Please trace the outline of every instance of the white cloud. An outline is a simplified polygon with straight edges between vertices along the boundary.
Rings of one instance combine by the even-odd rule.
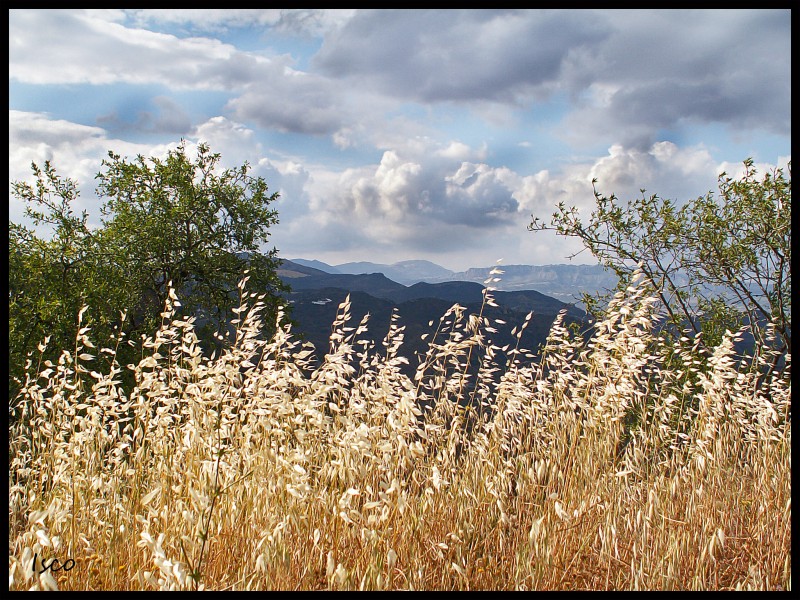
[[[183,136],[192,144],[205,139],[229,167],[248,161],[281,196],[274,240],[279,249],[299,255],[303,248],[331,256],[348,248],[366,258],[447,257],[475,265],[515,256],[518,262],[562,262],[571,246],[548,235],[525,232],[531,213],[548,218],[559,200],[589,212],[593,202],[591,178],[598,178],[598,191],[627,199],[639,195],[639,189],[676,199],[693,198],[715,188],[719,171],[740,172],[717,129],[704,145],[680,140],[703,139],[710,123],[741,133],[740,146],[760,144],[758,134],[770,131],[776,147],[790,136],[790,37],[788,11],[559,11],[517,10],[389,11],[240,9],[26,10],[10,10],[9,82],[24,82],[10,106],[20,108],[44,89],[55,98],[60,85],[92,95],[101,115],[53,104],[53,114],[9,111],[9,162],[11,178],[27,179],[29,161],[52,159],[60,172],[80,180],[83,206],[94,207],[92,181],[108,148],[127,156],[162,154]],[[114,82],[130,86],[135,93],[121,98],[101,86]],[[543,130],[565,142],[552,157]],[[246,28],[247,52],[235,46],[239,27]],[[311,56],[316,43],[310,36],[324,36],[319,54]],[[125,141],[131,133],[160,144]],[[149,111],[136,110],[146,96]],[[12,201],[11,216],[20,214]]]
[[[557,205],[562,201],[567,207],[576,206],[587,219],[595,205],[595,201],[591,181],[597,179],[596,190],[607,197],[614,193],[622,203],[641,196],[641,189],[645,189],[648,194],[656,193],[663,198],[685,201],[715,189],[718,166],[704,147],[681,148],[670,142],[659,142],[645,150],[617,145],[610,146],[606,155],[586,162],[576,162],[565,166],[555,173],[544,170],[534,175],[521,178],[521,183],[516,193],[524,210],[548,222]]]
[[[189,25],[200,31],[217,32],[224,29],[255,25],[273,27],[282,32],[318,36],[339,28],[356,13],[355,9],[127,9],[123,15],[114,15],[117,20],[127,15],[135,23],[141,26],[145,26],[157,23],[163,24]]]
[[[714,122],[783,134],[790,129],[790,11],[671,11],[553,11],[525,10],[393,11],[362,11],[326,38],[312,65],[331,79],[353,82],[364,89],[426,105],[454,102],[465,105],[487,122],[511,124],[514,109],[530,106],[563,91],[574,105],[574,110],[563,123],[562,134],[570,143],[583,145],[621,143],[644,148],[659,140],[658,131]]]
[[[9,181],[34,181],[30,166],[32,161],[43,167],[44,160],[49,160],[60,176],[77,181],[80,196],[73,208],[77,215],[86,210],[89,214],[89,223],[94,226],[99,225],[101,201],[96,197],[94,177],[101,167],[101,161],[106,157],[109,150],[125,155],[134,156],[139,153],[153,155],[164,151],[165,146],[141,145],[106,137],[106,132],[101,128],[82,125],[59,119],[51,119],[47,114],[9,110]],[[24,208],[21,202],[11,196],[8,217],[13,221],[21,223],[24,219]]]
[[[255,55],[237,51],[235,47],[210,38],[191,37],[182,39],[172,35],[127,26],[106,18],[106,14],[89,11],[57,10],[17,10],[9,12],[9,78],[25,83],[42,84],[66,84],[87,83],[95,85],[123,82],[138,84],[157,83],[178,89],[229,90],[239,88],[263,75],[270,64],[269,60]]]
[[[451,141],[447,146],[437,151],[436,154],[442,157],[455,160],[462,160],[479,159],[485,157],[485,152],[476,152],[466,144],[456,141]]]
[[[332,198],[330,191],[319,195],[314,207],[333,218],[340,214],[343,220],[354,219],[365,226],[375,238],[417,239],[415,232],[429,231],[434,224],[447,225],[462,225],[468,229],[480,230],[509,218],[516,213],[516,204],[509,183],[513,177],[507,169],[493,168],[486,164],[461,160],[462,157],[479,154],[460,143],[437,146],[432,141],[416,140],[405,147],[385,151],[379,165],[346,170],[341,175]]]
[[[640,188],[680,202],[716,189],[716,177],[723,168],[733,174],[740,165],[716,162],[703,146],[682,148],[670,142],[659,142],[644,151],[619,145],[611,146],[605,156],[527,175],[472,159],[483,152],[460,142],[439,143],[429,138],[413,139],[405,146],[385,151],[379,163],[339,171],[283,157],[268,156],[252,129],[224,117],[215,117],[198,126],[186,145],[190,153],[201,139],[222,155],[225,168],[251,162],[253,175],[264,177],[271,189],[281,194],[276,206],[281,221],[272,231],[272,241],[284,257],[308,256],[342,262],[356,256],[382,262],[425,257],[457,269],[490,264],[504,256],[507,263],[559,263],[582,248],[575,240],[557,239],[554,234],[526,232],[532,214],[548,220],[559,200],[578,207],[586,218],[593,207],[592,178],[598,178],[598,192],[617,195],[623,201],[638,197]],[[100,201],[94,197],[93,177],[109,149],[126,156],[163,156],[178,141],[156,145],[135,144],[108,138],[102,129],[51,119],[45,114],[9,111],[9,163],[11,179],[27,180],[30,174],[19,166],[51,159],[61,175],[77,179],[82,193],[78,208],[97,214]],[[22,214],[19,203],[10,202],[10,218],[17,221]],[[594,262],[589,253],[582,253],[575,262]],[[761,173],[772,165],[758,164]],[[778,162],[782,167],[788,159],[784,156]]]
[[[607,35],[608,28],[602,19],[587,19],[581,12],[562,11],[486,10],[414,11],[400,10],[362,10],[341,28],[327,37],[313,64],[323,72],[335,78],[353,78],[395,96],[426,101],[496,100],[513,103],[554,86],[562,64],[577,39],[582,44],[596,44]]]
[[[328,81],[317,76],[282,68],[282,73],[254,82],[238,97],[229,102],[228,107],[237,118],[253,121],[261,127],[286,132],[297,132],[315,135],[332,134],[341,128],[349,112],[343,104],[338,89]],[[350,115],[350,119],[355,119],[354,115]]]

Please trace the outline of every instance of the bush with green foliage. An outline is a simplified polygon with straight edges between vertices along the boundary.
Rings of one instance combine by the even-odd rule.
[[[579,239],[592,254],[619,277],[617,291],[623,291],[629,286],[632,273],[638,268],[642,270],[665,312],[674,340],[687,335],[703,349],[718,345],[726,330],[736,331],[746,324],[754,324],[753,333],[757,345],[769,344],[777,353],[776,366],[791,346],[791,162],[786,177],[780,168],[759,179],[752,159],[747,158],[742,178],[734,179],[723,172],[719,177],[717,199],[712,192],[680,205],[674,201],[651,194],[623,204],[615,195],[603,196],[594,188],[596,206],[587,223],[582,220],[577,208],[560,203],[549,224],[532,215],[531,231],[553,230],[558,234]],[[585,297],[584,302],[598,318],[607,298]]]
[[[12,195],[26,204],[26,215],[34,225],[51,229],[48,239],[26,225],[9,222],[9,342],[10,398],[14,399],[27,357],[46,338],[53,349],[70,348],[76,338],[76,315],[87,305],[83,320],[102,336],[116,342],[118,359],[134,361],[141,334],[160,325],[170,282],[181,294],[184,314],[198,316],[198,334],[208,343],[221,324],[229,321],[238,300],[237,285],[247,269],[252,283],[267,294],[266,306],[273,311],[282,301],[279,292],[286,289],[277,276],[276,248],[264,253],[260,248],[269,241],[269,229],[278,222],[277,211],[270,207],[279,194],[270,194],[264,178],[251,176],[249,163],[233,169],[220,169],[220,154],[213,154],[205,144],[198,145],[196,158],[188,157],[184,141],[163,158],[137,156],[132,162],[110,151],[98,175],[98,195],[104,198],[102,227],[90,228],[86,211],[77,217],[72,208],[80,193],[76,181],[62,178],[48,161],[42,167],[32,164],[35,183],[11,182]],[[42,354],[42,360],[57,360],[55,350]],[[221,339],[205,347],[221,347]]]

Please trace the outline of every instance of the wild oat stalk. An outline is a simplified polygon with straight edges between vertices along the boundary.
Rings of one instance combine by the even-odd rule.
[[[140,362],[126,366],[135,383],[125,388],[115,354],[122,336],[97,349],[80,317],[77,342],[54,363],[29,357],[26,384],[9,405],[9,589],[533,589],[791,589],[791,356],[780,373],[765,368],[775,360],[766,346],[748,360],[735,355],[733,331],[711,353],[659,340],[653,302],[638,283],[616,297],[588,341],[568,330],[560,314],[537,357],[524,348],[498,348],[490,341],[494,324],[456,304],[440,319],[412,379],[402,372],[403,315],[394,314],[381,346],[363,339],[369,320],[351,326],[349,297],[339,308],[326,354],[321,362],[282,325],[269,340],[260,337],[262,301],[241,282],[238,316],[217,354],[205,355],[194,332],[194,318],[182,318],[174,292],[169,296],[160,329],[143,340]],[[53,559],[75,561],[70,571],[46,569]],[[508,324],[519,340],[532,315],[522,323]]]

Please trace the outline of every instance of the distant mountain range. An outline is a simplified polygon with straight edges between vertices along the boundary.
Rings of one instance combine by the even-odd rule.
[[[423,334],[433,334],[441,317],[456,303],[466,308],[467,314],[478,314],[484,299],[482,282],[488,278],[490,269],[472,269],[464,273],[453,273],[428,261],[406,261],[389,265],[370,263],[349,263],[333,267],[317,260],[283,260],[277,273],[292,289],[288,296],[296,331],[314,344],[319,359],[328,351],[331,328],[339,304],[350,294],[352,322],[354,328],[366,313],[370,314],[367,333],[363,336],[379,347],[388,330],[393,309],[398,311],[401,326],[406,326],[404,347],[400,352],[411,361],[409,371],[417,367],[411,356],[416,353],[424,353],[430,341],[420,339]],[[587,316],[580,308],[533,289],[498,289],[492,293],[497,307],[484,307],[484,316],[497,331],[491,334],[492,341],[496,346],[517,345],[517,338],[511,334],[511,330],[522,325],[529,311],[534,313],[519,342],[521,348],[534,351],[545,341],[556,315],[565,309],[567,322],[583,323]],[[574,272],[562,285],[567,289],[576,289],[578,278]],[[558,273],[557,266],[549,269],[551,284]],[[514,285],[520,286],[522,270],[517,269]],[[504,324],[495,324],[494,319],[500,319]]]
[[[503,291],[534,290],[567,303],[577,303],[579,307],[582,293],[593,293],[615,288],[616,275],[600,265],[581,265],[559,264],[555,265],[506,265],[498,267],[504,272],[492,286]],[[380,273],[392,281],[408,286],[418,283],[439,283],[457,281],[482,283],[490,277],[490,272],[494,267],[471,268],[462,272],[454,272],[432,262],[421,260],[402,261],[390,265],[367,262],[352,262],[333,266],[317,260],[291,259],[291,263],[312,268],[330,274],[363,274]]]

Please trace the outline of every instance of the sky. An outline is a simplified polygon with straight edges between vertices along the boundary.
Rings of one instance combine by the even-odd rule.
[[[124,157],[163,156],[183,140],[192,157],[197,143],[206,142],[228,168],[248,163],[280,198],[272,205],[280,216],[269,241],[282,258],[318,259],[333,265],[353,261],[429,260],[454,271],[500,264],[592,264],[592,257],[577,240],[527,229],[533,215],[548,221],[559,201],[578,208],[586,219],[594,206],[593,178],[600,193],[629,201],[645,192],[683,202],[716,190],[719,173],[741,174],[745,158],[753,158],[760,174],[791,161],[791,15],[789,9],[741,10],[234,9],[9,9],[9,181],[32,181],[30,165],[50,160],[61,176],[76,180],[81,191],[76,211],[87,210],[92,226],[102,224],[94,178],[110,149]],[[9,219],[25,223],[23,205],[10,193]]]

